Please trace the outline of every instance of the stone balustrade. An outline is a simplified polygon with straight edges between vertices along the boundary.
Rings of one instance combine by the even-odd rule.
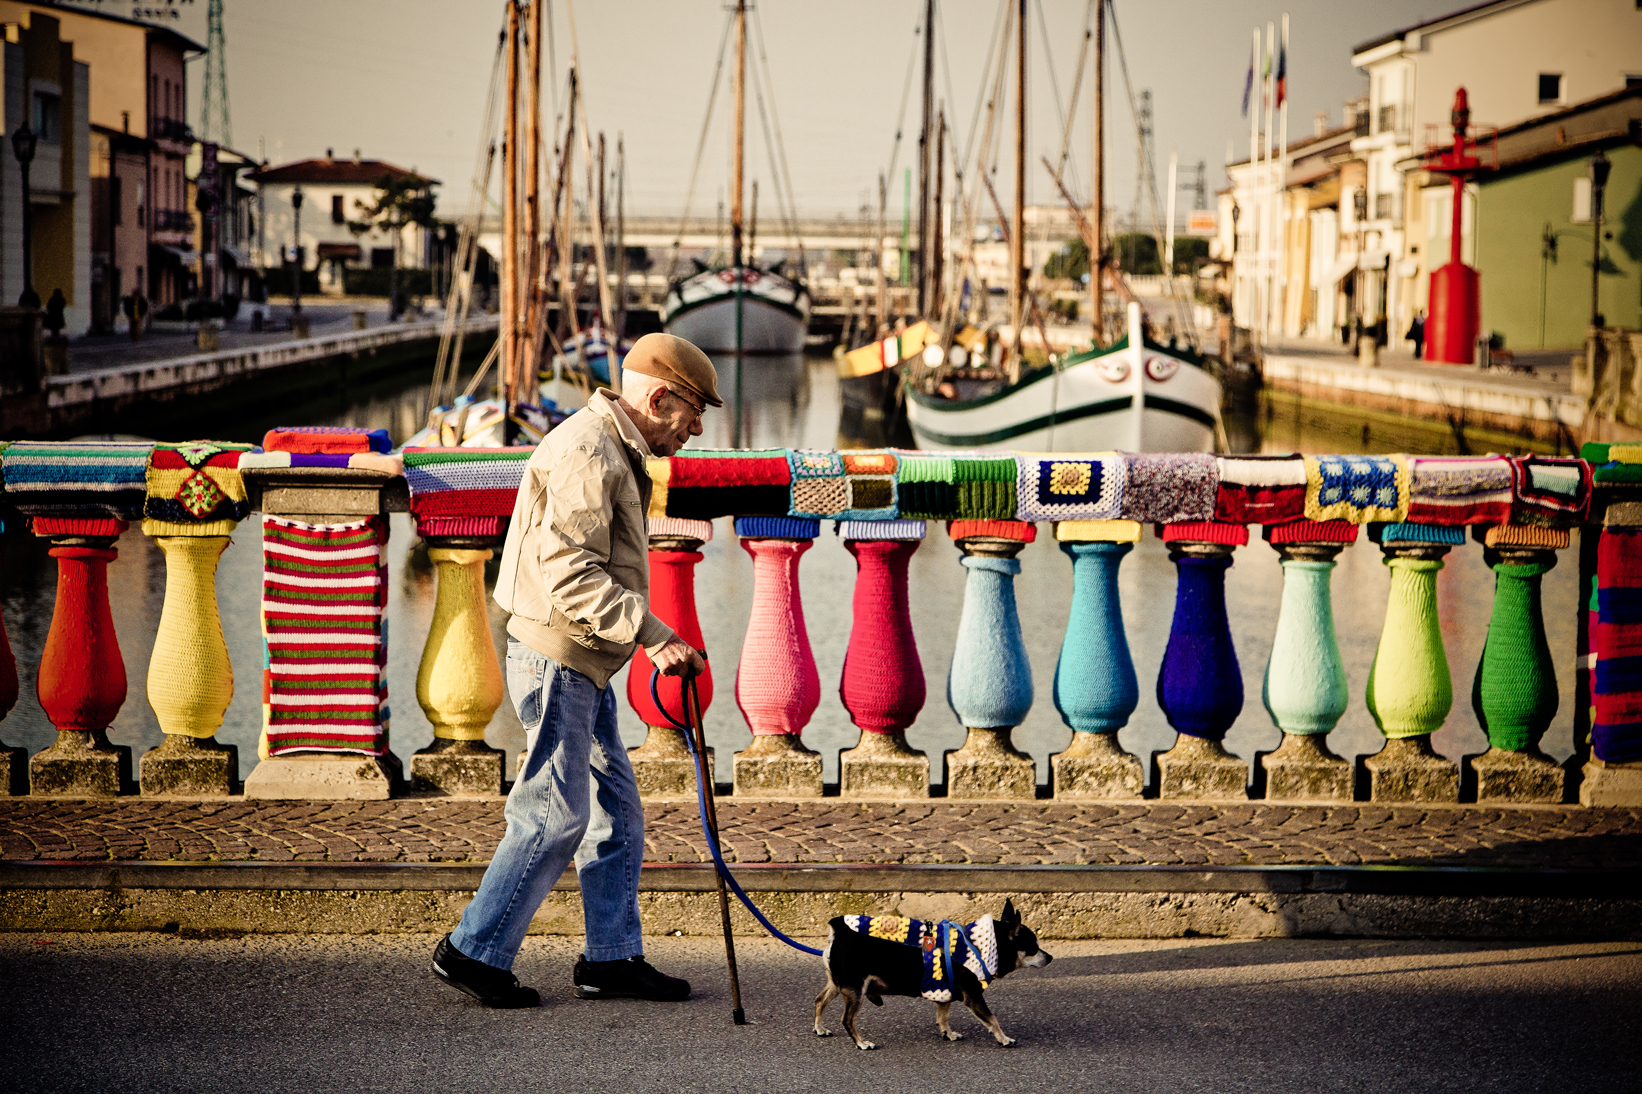
[[[801,739],[824,693],[802,607],[801,564],[808,552],[837,550],[819,516],[739,515],[733,529],[752,566],[752,605],[735,679],[735,704],[754,738],[731,762],[732,793],[753,798],[894,797],[1125,799],[1563,803],[1574,775],[1584,805],[1642,805],[1642,590],[1642,455],[1593,446],[1596,477],[1584,465],[1500,461],[1522,484],[1448,522],[1404,503],[1384,513],[1331,510],[1328,458],[1307,483],[1254,484],[1245,493],[1299,488],[1307,500],[1266,523],[1255,510],[1161,505],[1154,481],[1145,522],[1093,507],[1062,520],[1041,497],[1017,509],[1010,485],[992,472],[942,483],[924,458],[888,505],[869,457],[851,457],[834,530],[856,564],[851,625],[837,695],[861,739],[840,753],[837,791],[822,783],[822,757]],[[58,566],[57,599],[35,686],[58,739],[31,758],[0,744],[0,793],[62,796],[361,798],[404,794],[490,796],[506,789],[503,755],[483,738],[506,693],[487,608],[485,567],[500,546],[529,451],[411,450],[301,453],[292,452],[175,445],[148,459],[146,494],[91,510],[57,486],[29,495],[29,463],[54,451],[43,444],[6,463],[4,534],[46,537]],[[219,618],[214,572],[235,523],[257,512],[264,524],[264,732],[257,765],[241,787],[235,750],[214,739],[237,685]],[[421,646],[415,694],[435,736],[402,773],[387,744],[386,513],[411,511],[438,582],[427,634],[395,637]],[[107,566],[137,517],[165,556],[166,590],[145,692],[166,739],[139,762],[106,734],[128,691],[109,601]],[[1071,564],[1061,575],[1071,603],[1054,675],[1053,705],[1073,737],[1040,787],[1035,762],[1011,737],[1035,702],[1016,584],[1042,523]],[[924,667],[909,601],[908,568],[935,517],[908,516],[949,502],[961,511],[943,522],[964,575],[963,608],[950,633],[922,635],[926,655],[950,656],[946,700],[966,740],[935,765],[906,738],[925,711]],[[1118,574],[1151,523],[1176,572],[1171,625],[1155,678],[1156,704],[1178,736],[1145,763],[1117,742],[1139,705],[1139,676],[1123,625]],[[1488,630],[1469,695],[1489,748],[1456,764],[1430,745],[1453,707],[1453,680],[1439,625],[1438,575],[1453,552],[1480,550],[1496,581]],[[1260,699],[1282,741],[1249,764],[1225,750],[1225,735],[1244,711],[1243,674],[1228,618],[1225,577],[1234,565],[1270,565],[1246,549],[1253,524],[1276,553],[1283,589]],[[1570,525],[1581,529],[1576,763],[1558,765],[1538,747],[1561,702],[1539,585],[1571,543]],[[1347,678],[1333,611],[1335,561],[1365,526],[1391,574],[1383,626],[1367,680]],[[703,645],[694,575],[718,514],[666,515],[652,511],[652,609],[691,644]],[[648,658],[638,653],[626,695],[650,736],[630,754],[644,794],[692,797],[696,779],[679,735],[650,698]],[[1342,758],[1327,736],[1359,700],[1386,740],[1377,753]],[[21,682],[0,619],[0,720],[15,703]],[[1568,472],[1588,494],[1572,518],[1557,520],[1557,477]],[[701,468],[671,478],[672,504],[704,505]],[[1371,474],[1410,476],[1407,465],[1369,456]],[[678,713],[679,683],[663,680],[661,703]],[[132,445],[92,454],[129,465]],[[737,482],[744,499],[781,482]],[[705,710],[712,702],[712,664],[700,690]]]

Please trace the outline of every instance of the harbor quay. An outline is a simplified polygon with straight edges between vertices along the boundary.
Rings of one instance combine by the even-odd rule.
[[[795,930],[816,929],[840,909],[908,910],[930,894],[967,909],[1002,891],[1042,900],[1065,935],[1517,932],[1630,938],[1642,806],[1642,734],[1627,703],[1631,573],[1642,533],[1642,451],[1592,443],[1579,458],[928,453],[891,450],[693,449],[651,464],[650,557],[654,610],[692,643],[702,642],[695,573],[704,544],[727,523],[752,563],[753,592],[732,700],[753,736],[746,749],[709,759],[727,848]],[[58,568],[55,606],[33,686],[57,738],[39,751],[6,748],[0,820],[6,924],[146,928],[189,922],[228,929],[431,929],[459,912],[499,834],[509,766],[484,733],[506,696],[486,610],[484,566],[503,536],[529,448],[389,450],[383,431],[338,426],[272,429],[261,443],[10,442],[1,451],[7,535],[46,539]],[[696,784],[677,679],[652,680],[641,650],[624,696],[649,733],[629,754],[650,815],[645,892],[687,931],[712,930],[713,878],[692,823]],[[1068,616],[1050,698],[1072,741],[1049,759],[1047,783],[1011,736],[1035,701],[1015,586],[1023,549],[1043,528],[1070,562]],[[239,520],[261,525],[262,728],[256,761],[242,781],[236,748],[215,739],[234,691],[215,585],[216,566]],[[388,746],[387,514],[408,511],[437,575],[428,630],[392,638],[419,647],[416,697],[434,740],[403,764]],[[139,757],[106,733],[128,693],[107,575],[124,535],[153,537],[164,556],[164,597],[145,689],[165,740]],[[1226,570],[1254,533],[1276,549],[1283,589],[1260,699],[1282,740],[1250,764],[1223,746],[1246,701],[1224,595]],[[836,757],[836,782],[801,737],[823,698],[800,592],[800,559],[840,547],[854,558],[849,642],[836,692],[860,738]],[[1494,604],[1469,696],[1489,747],[1455,762],[1431,746],[1455,705],[1435,586],[1446,555],[1478,550],[1497,576]],[[1365,692],[1348,688],[1334,622],[1333,560],[1365,531],[1391,572],[1389,599]],[[1136,665],[1118,601],[1118,569],[1143,536],[1163,540],[1176,576],[1173,615],[1160,664]],[[912,630],[908,561],[943,529],[964,572],[958,617],[939,636]],[[943,756],[912,749],[905,735],[927,705],[921,656],[951,657],[946,700],[967,739]],[[1563,553],[1580,573],[1576,650],[1551,651],[1539,585]],[[1143,759],[1118,744],[1148,676],[1175,743]],[[1573,755],[1559,764],[1539,747],[1560,705],[1555,657],[1577,657]],[[1364,702],[1384,740],[1377,752],[1338,756],[1328,737],[1353,703]],[[544,906],[541,930],[574,930],[574,893]],[[10,710],[21,686],[7,646],[0,696]]]

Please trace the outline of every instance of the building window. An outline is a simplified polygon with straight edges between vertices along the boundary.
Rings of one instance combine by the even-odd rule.
[[[1563,76],[1559,73],[1540,73],[1538,77],[1538,103],[1543,104],[1557,104],[1562,101],[1563,91]]]
[[[33,97],[33,115],[31,119],[31,127],[40,142],[56,144],[61,142],[61,101],[58,95],[40,92],[36,92]]]
[[[119,226],[123,223],[122,178],[111,171],[110,186],[110,195],[112,222],[113,226]]]
[[[340,194],[333,194],[331,198],[331,223],[338,225],[344,224],[346,220],[344,206],[344,196]]]
[[[370,256],[371,267],[379,269],[392,268],[393,264],[393,248],[372,248]]]
[[[1375,218],[1383,220],[1392,218],[1394,214],[1394,195],[1390,193],[1380,193],[1375,196]]]
[[[1584,176],[1578,176],[1574,178],[1573,193],[1573,206],[1571,218],[1572,223],[1591,223],[1591,180]]]
[[[1398,111],[1396,105],[1386,105],[1379,108],[1379,132],[1383,133],[1396,131],[1397,126],[1397,119]]]

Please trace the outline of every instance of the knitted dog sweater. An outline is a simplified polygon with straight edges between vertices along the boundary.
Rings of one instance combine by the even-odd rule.
[[[995,923],[992,916],[986,915],[962,928],[974,949],[962,947],[955,938],[949,939],[947,954],[939,954],[937,922],[890,916],[845,915],[844,920],[849,929],[863,935],[918,947],[922,952],[923,972],[922,997],[937,1002],[951,1002],[953,998],[951,967],[961,949],[960,963],[974,974],[983,990],[989,986],[988,971],[996,976],[998,960]],[[975,951],[985,961],[985,968],[976,960]]]

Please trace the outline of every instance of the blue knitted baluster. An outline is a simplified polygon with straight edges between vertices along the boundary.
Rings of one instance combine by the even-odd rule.
[[[968,571],[964,600],[947,687],[948,704],[964,726],[985,728],[1018,726],[1030,710],[1034,697],[1030,667],[1021,631],[1013,580],[1022,570],[1018,559],[969,555],[960,560]]]
[[[1078,732],[1113,733],[1125,726],[1139,703],[1138,685],[1123,622],[1117,578],[1121,561],[1132,549],[1133,544],[1110,542],[1063,542],[1058,545],[1073,563],[1073,592],[1068,623],[1054,677],[1053,699],[1064,723]]]
[[[1182,734],[1219,742],[1241,712],[1244,696],[1242,679],[1226,616],[1224,580],[1232,561],[1227,557],[1177,554],[1177,596],[1171,630],[1157,682],[1157,700],[1172,727]]]

